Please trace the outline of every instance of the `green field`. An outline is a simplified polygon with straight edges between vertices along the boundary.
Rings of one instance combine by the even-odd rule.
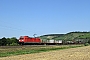
[[[26,54],[37,53],[49,51],[56,50],[66,49],[71,48],[81,47],[85,45],[52,45],[46,46],[42,45],[44,46],[0,46],[0,57],[4,57],[8,56],[19,55]]]

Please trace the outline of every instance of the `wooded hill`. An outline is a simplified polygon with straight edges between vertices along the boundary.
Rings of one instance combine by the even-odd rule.
[[[68,32],[70,33],[62,34],[49,34],[40,36],[41,39],[44,40],[48,40],[52,39],[59,40],[67,40],[71,41],[69,40],[80,39],[90,39],[90,32]]]

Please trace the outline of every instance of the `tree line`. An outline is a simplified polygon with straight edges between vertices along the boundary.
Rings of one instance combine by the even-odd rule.
[[[16,37],[8,38],[3,37],[3,38],[0,39],[0,46],[11,46],[20,45],[18,43],[18,39]]]

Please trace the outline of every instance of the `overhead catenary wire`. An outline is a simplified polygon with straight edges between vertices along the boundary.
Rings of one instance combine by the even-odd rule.
[[[9,29],[17,31],[15,30],[19,31],[28,32],[31,32],[27,30],[25,29],[24,29],[13,27],[6,25],[5,24],[7,24],[7,23],[7,22],[4,21],[0,21],[1,22],[5,23],[2,25],[1,23],[0,26],[0,27]],[[13,24],[8,22],[9,25],[10,24],[11,25],[13,25]]]
[[[4,23],[2,24],[0,24],[0,28],[5,29],[10,29],[10,31],[15,31],[15,33],[17,31],[24,32],[22,34],[28,35],[26,34],[30,35],[30,33],[33,38],[33,34],[36,34],[31,32],[34,32],[32,31],[28,31],[30,30],[18,28],[9,26],[10,25],[15,25],[13,23],[9,23],[8,21],[8,24],[7,23],[6,21],[0,21],[0,23]],[[20,32],[17,32],[17,34],[18,33]],[[4,25],[6,24],[7,24],[7,25]],[[19,25],[18,27],[20,27]]]
[[[29,31],[17,28],[4,25],[0,25],[0,27],[9,29],[21,31],[27,32],[31,32]]]

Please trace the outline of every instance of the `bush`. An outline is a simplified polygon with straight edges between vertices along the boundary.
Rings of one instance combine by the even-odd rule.
[[[89,43],[85,43],[84,46],[89,46]]]
[[[15,43],[11,43],[13,44],[10,44],[10,46],[17,46],[19,44]]]

